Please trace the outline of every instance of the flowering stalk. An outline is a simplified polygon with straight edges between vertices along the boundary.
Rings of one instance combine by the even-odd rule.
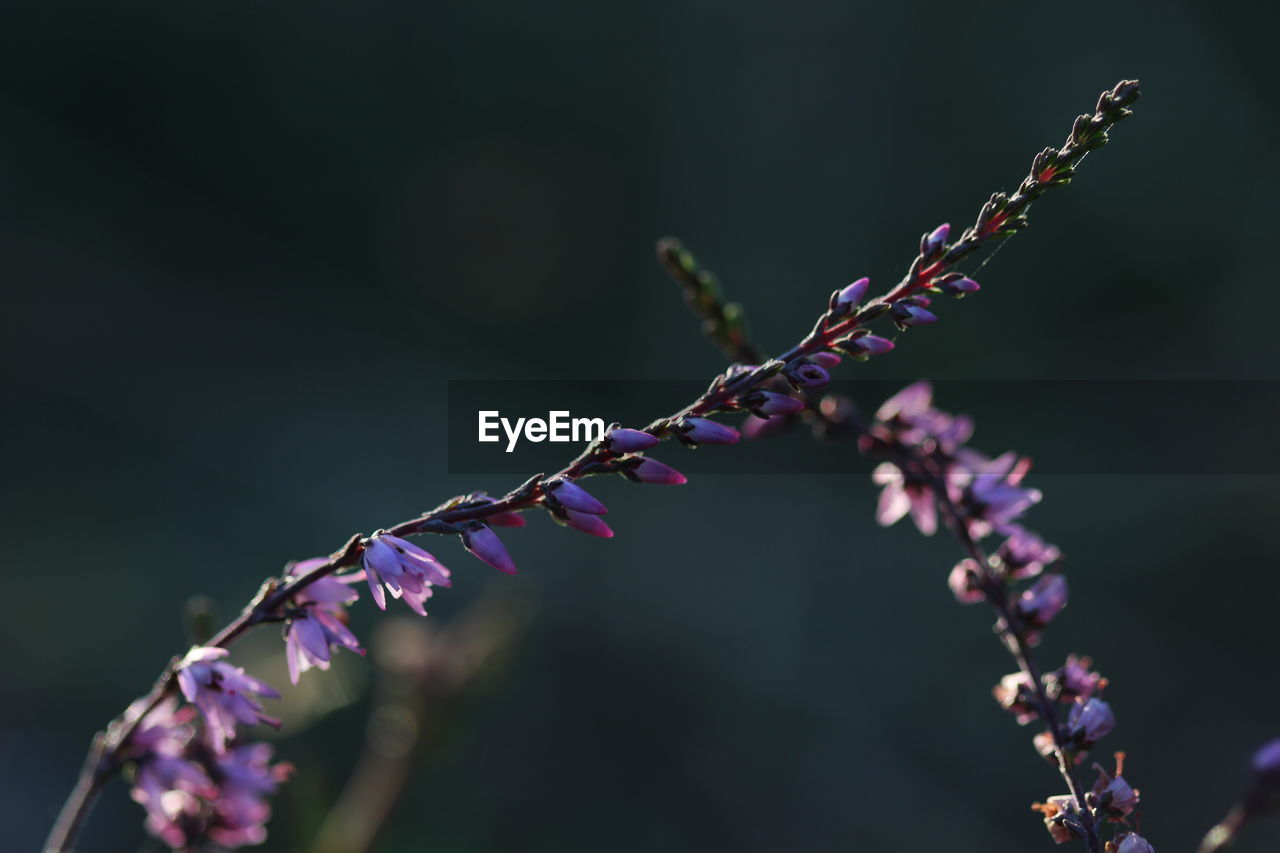
[[[419,614],[436,586],[448,586],[450,572],[434,557],[406,539],[423,534],[456,535],[471,554],[507,572],[516,566],[492,527],[524,525],[523,510],[543,509],[564,526],[606,538],[614,534],[602,517],[607,509],[577,483],[585,477],[615,472],[635,482],[680,484],[684,475],[643,453],[662,440],[674,438],[687,445],[736,443],[739,431],[710,419],[712,415],[745,411],[762,420],[787,417],[797,406],[785,389],[807,395],[829,382],[828,370],[841,360],[838,353],[861,360],[893,350],[893,340],[870,333],[869,324],[887,317],[900,330],[936,322],[927,293],[961,296],[977,289],[976,282],[951,269],[985,244],[1011,235],[1026,224],[1027,208],[1047,189],[1068,183],[1083,156],[1107,141],[1109,128],[1127,116],[1139,93],[1137,81],[1124,81],[1101,95],[1094,113],[1078,117],[1063,147],[1046,149],[1034,158],[1031,172],[1013,194],[995,193],[982,208],[975,222],[950,243],[950,225],[942,225],[925,234],[905,277],[883,296],[863,302],[870,284],[864,278],[833,294],[811,332],[786,352],[753,366],[737,364],[714,379],[703,394],[681,409],[638,430],[614,427],[552,476],[537,474],[498,499],[479,492],[451,499],[435,509],[367,537],[356,534],[328,557],[310,560],[279,578],[268,579],[238,616],[204,645],[170,662],[149,692],[96,736],[77,783],[46,844],[46,851],[63,851],[70,845],[102,783],[127,764],[137,764],[137,738],[143,720],[174,695],[180,681],[185,695],[205,712],[210,747],[217,756],[240,748],[234,727],[266,719],[252,696],[269,696],[272,689],[219,660],[221,652],[248,629],[269,622],[285,623],[294,678],[308,665],[325,665],[334,647],[359,648],[345,628],[345,608],[351,592],[332,589],[315,594],[320,584],[365,581],[376,604],[385,608],[387,596],[401,598]],[[742,351],[741,312],[704,313],[729,349]],[[677,253],[676,264],[703,292],[708,286]],[[716,299],[700,296],[695,306],[710,312]],[[983,557],[975,545],[973,559]]]

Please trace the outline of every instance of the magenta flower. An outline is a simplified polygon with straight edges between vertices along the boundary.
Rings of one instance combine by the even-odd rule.
[[[974,520],[971,525],[976,536],[986,535],[991,529],[1007,526],[1043,497],[1039,490],[1018,486],[1030,466],[1030,460],[1018,457],[1010,451],[994,459],[987,459],[980,454],[966,448],[957,452],[958,462],[947,483],[959,493],[953,495],[953,499],[964,501],[969,506]]]
[[[451,586],[449,570],[426,551],[401,538],[380,532],[367,540],[362,555],[362,562],[368,584],[375,602],[381,610],[386,608],[384,586],[394,598],[402,598],[409,607],[420,615],[427,615],[423,603],[431,597],[434,586]]]
[[[1114,729],[1116,721],[1113,713],[1107,703],[1097,697],[1083,701],[1079,701],[1073,705],[1067,719],[1066,728],[1071,738],[1081,746],[1088,748]]]
[[[290,777],[293,767],[286,763],[270,764],[273,748],[264,742],[235,747],[216,759],[214,769],[219,788],[216,798],[211,801],[212,813],[205,833],[212,842],[228,848],[260,844],[267,839],[265,825],[272,813],[266,796],[275,792],[278,784]]]
[[[611,431],[606,437],[606,441],[610,450],[615,453],[622,454],[646,450],[658,444],[660,440],[656,437],[644,431],[624,428],[618,428]]]
[[[691,445],[706,444],[733,444],[739,442],[739,432],[733,428],[708,419],[696,417],[685,417],[676,423],[675,428],[681,441]]]
[[[925,535],[932,535],[937,530],[937,509],[932,490],[927,483],[907,476],[894,463],[886,462],[880,464],[873,472],[873,481],[883,487],[879,500],[876,515],[877,522],[883,526],[892,525],[909,513],[920,532]]]
[[[177,672],[177,680],[185,698],[199,709],[204,718],[210,746],[217,754],[225,751],[226,742],[234,737],[236,724],[251,725],[261,722],[279,728],[279,720],[266,715],[257,698],[264,697],[277,699],[281,696],[274,688],[262,681],[246,674],[244,670],[220,659],[230,654],[226,649],[211,647],[194,647],[187,654]]]
[[[514,574],[517,570],[515,564],[497,534],[480,522],[472,522],[465,527],[461,535],[464,546],[473,555],[492,566],[508,574]]]
[[[546,484],[546,491],[552,501],[568,509],[591,514],[607,514],[606,506],[581,487],[565,478],[556,478]]]
[[[188,836],[191,828],[198,826],[207,800],[217,797],[218,791],[201,765],[183,758],[166,756],[158,756],[138,762],[133,788],[130,792],[131,798],[145,809],[145,824],[147,831],[175,849],[186,848],[194,839]]]
[[[1017,611],[1031,628],[1041,628],[1048,624],[1068,603],[1068,591],[1066,579],[1061,574],[1051,574],[1041,578],[1019,596],[1015,605]]]
[[[739,402],[743,407],[751,411],[756,417],[768,418],[772,415],[783,415],[795,413],[804,409],[806,404],[801,400],[784,394],[765,391],[757,391],[743,397]]]
[[[677,470],[651,457],[637,457],[635,462],[619,469],[623,475],[636,482],[656,484],[683,484],[687,482],[687,477]]]
[[[842,359],[838,354],[830,352],[818,352],[808,357],[814,364],[828,370],[840,364]]]
[[[951,454],[971,437],[973,432],[973,421],[966,416],[955,416],[932,406],[932,386],[926,381],[920,381],[907,386],[882,404],[875,416],[877,422],[884,425],[902,442],[917,446],[924,446],[932,442],[946,454]]]

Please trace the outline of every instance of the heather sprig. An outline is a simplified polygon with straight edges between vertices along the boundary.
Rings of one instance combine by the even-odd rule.
[[[1126,116],[1139,91],[1136,81],[1124,81],[1102,95],[1094,112],[1078,118],[1064,146],[1037,154],[1030,173],[1013,194],[996,193],[954,243],[947,223],[927,231],[905,277],[883,296],[866,300],[871,283],[863,278],[833,293],[809,335],[776,358],[762,359],[746,339],[741,310],[724,303],[714,279],[674,242],[660,244],[660,257],[681,283],[712,336],[737,363],[714,379],[703,394],[683,408],[638,430],[615,425],[557,473],[536,475],[499,498],[480,492],[456,497],[427,512],[369,536],[354,535],[336,552],[265,582],[237,618],[195,650],[170,662],[151,690],[96,737],[76,785],[50,835],[46,850],[66,850],[103,782],[122,767],[142,768],[149,759],[134,748],[152,713],[168,705],[177,689],[200,710],[208,737],[191,740],[209,753],[196,770],[189,767],[152,777],[151,788],[167,788],[185,803],[174,818],[184,820],[183,845],[191,844],[194,831],[223,846],[254,842],[265,810],[261,799],[279,777],[260,748],[237,741],[238,726],[270,721],[259,701],[275,690],[225,661],[226,648],[251,627],[283,621],[293,680],[308,666],[323,668],[335,648],[359,649],[358,642],[345,627],[345,608],[355,600],[347,583],[364,579],[376,605],[385,609],[388,594],[422,615],[435,587],[449,586],[449,569],[407,538],[428,534],[455,536],[469,553],[505,572],[516,565],[492,527],[521,526],[523,511],[542,510],[571,529],[608,538],[614,533],[602,518],[606,508],[578,482],[587,477],[614,473],[638,483],[681,484],[686,477],[646,453],[660,441],[672,438],[691,446],[737,443],[740,433],[714,417],[745,411],[758,422],[785,421],[813,401],[842,355],[861,361],[893,350],[895,339],[871,332],[873,323],[900,332],[938,321],[929,294],[959,297],[979,289],[976,283],[953,268],[985,244],[1008,236],[1026,224],[1026,210],[1045,190],[1068,183],[1084,154],[1106,142],[1109,129]],[[934,497],[965,546],[977,590],[997,608],[1006,641],[1030,681],[1037,707],[1050,731],[1079,816],[1065,815],[1054,826],[1081,824],[1092,849],[1099,850],[1090,817],[1091,805],[1074,777],[1074,759],[1085,742],[1104,728],[1096,697],[1075,706],[1064,730],[1059,728],[1044,683],[1029,656],[1030,644],[1065,601],[1065,590],[1041,579],[1015,601],[1007,579],[977,542],[992,531],[1004,531],[1039,495],[1019,485],[1026,466],[1013,456],[990,460],[973,455],[948,477],[934,480]],[[919,476],[941,477],[941,472],[900,467],[903,477],[889,509],[919,512]],[[963,444],[959,430],[945,441]],[[218,798],[204,797],[218,785]]]

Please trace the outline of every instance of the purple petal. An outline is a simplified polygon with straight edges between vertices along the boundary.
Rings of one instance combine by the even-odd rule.
[[[732,444],[739,442],[739,432],[733,428],[708,419],[695,417],[685,417],[676,427],[686,440],[699,444]]]
[[[611,538],[614,534],[607,524],[596,515],[581,513],[566,509],[566,521],[569,527],[588,534],[604,538]]]
[[[654,484],[683,484],[687,482],[687,478],[682,473],[668,465],[650,457],[645,457],[636,467],[629,469],[628,473],[634,478],[642,482]]]
[[[386,611],[386,596],[382,584],[382,579],[374,569],[366,567],[365,572],[367,581],[375,604],[382,610]]]
[[[642,451],[650,448],[659,443],[659,439],[645,432],[633,429],[620,428],[614,430],[609,433],[606,440],[610,451],[620,454]]]
[[[478,558],[505,573],[514,574],[517,570],[513,561],[497,534],[487,527],[480,525],[463,530],[462,535],[464,547]]]
[[[564,479],[557,479],[548,484],[547,489],[556,501],[568,509],[591,514],[604,514],[608,512],[605,505],[592,496],[584,489],[574,483]]]

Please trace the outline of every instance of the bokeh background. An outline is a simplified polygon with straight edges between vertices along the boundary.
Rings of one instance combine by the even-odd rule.
[[[443,452],[447,379],[701,378],[721,367],[652,258],[653,239],[678,233],[746,305],[757,340],[775,352],[805,332],[831,289],[863,274],[887,283],[903,271],[920,233],[941,221],[968,222],[990,191],[1014,188],[1034,151],[1062,140],[1073,118],[1121,76],[1144,79],[1140,112],[983,272],[984,291],[862,372],[878,378],[1276,378],[1274,240],[1280,95],[1272,53],[1273,11],[1225,4],[751,3],[74,3],[8,5],[0,38],[0,231],[4,619],[0,619],[0,817],[9,850],[37,849],[96,726],[119,711],[187,641],[183,605],[203,593],[228,619],[268,573],[466,490],[508,488],[511,478],[449,476]],[[1025,851],[1050,843],[1028,805],[1062,786],[988,692],[1010,665],[981,611],[957,607],[943,584],[955,546],[872,524],[874,489],[862,474],[820,476],[705,475],[680,490],[601,483],[617,535],[610,543],[562,531],[542,518],[506,539],[524,571],[511,581],[439,541],[458,583],[438,599],[429,624],[445,627],[496,596],[519,623],[490,667],[437,712],[379,851]],[[1280,731],[1276,477],[1190,475],[1042,475],[1046,499],[1028,521],[1067,551],[1074,599],[1043,645],[1044,660],[1087,651],[1110,678],[1120,727],[1105,746],[1127,749],[1148,835],[1161,851],[1187,850],[1238,793],[1247,752]],[[380,671],[351,656],[287,697],[278,751],[301,769],[277,799],[268,850],[307,850],[364,747]],[[102,797],[81,847],[87,852],[147,849],[140,812],[117,782]],[[977,447],[1048,452],[1012,398],[978,412]],[[1190,395],[1184,410],[1204,443],[1233,443],[1242,455],[1275,438],[1275,421],[1225,422]],[[278,638],[266,630],[235,658],[283,684]],[[1274,850],[1280,820],[1251,831],[1240,851]],[[367,637],[377,621],[364,601],[354,624]]]

